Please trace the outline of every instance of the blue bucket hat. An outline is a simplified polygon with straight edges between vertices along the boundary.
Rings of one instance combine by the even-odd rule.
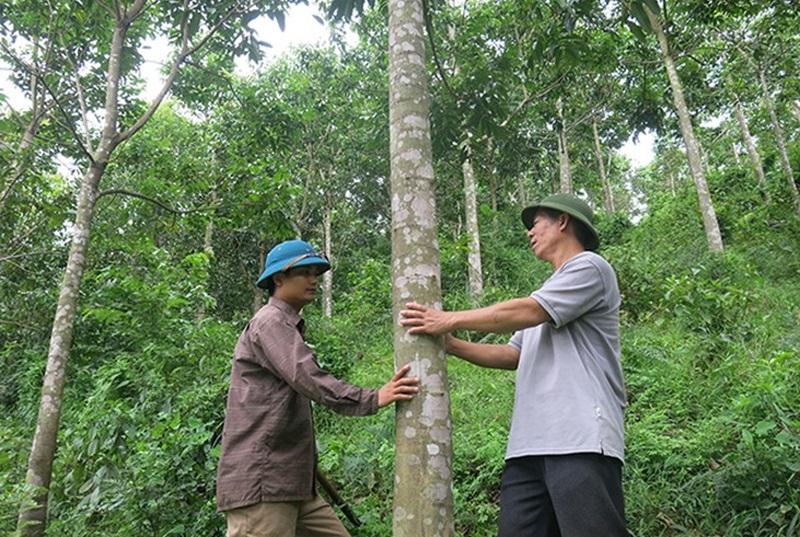
[[[306,242],[294,239],[282,242],[273,248],[269,253],[266,260],[264,271],[257,281],[256,286],[260,288],[266,288],[269,277],[280,272],[284,272],[293,267],[312,265],[320,266],[319,275],[331,269],[330,264],[323,255],[316,252],[311,245]]]

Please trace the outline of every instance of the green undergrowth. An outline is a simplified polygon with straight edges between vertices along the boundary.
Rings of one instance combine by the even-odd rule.
[[[708,254],[698,221],[684,222],[686,199],[658,199],[649,216],[635,227],[608,218],[600,232],[613,239],[602,252],[617,270],[622,296],[622,357],[628,391],[624,480],[628,526],[635,537],[702,536],[794,537],[800,533],[800,243],[800,221],[790,214],[773,214],[774,208],[744,216],[726,214],[726,252]],[[50,499],[49,537],[223,536],[225,517],[215,512],[214,485],[232,349],[249,316],[246,305],[233,321],[214,318],[214,302],[202,289],[208,259],[195,255],[171,262],[165,250],[154,250],[129,266],[103,265],[88,269],[70,363]],[[449,357],[448,364],[452,421],[455,524],[457,536],[490,536],[496,534],[500,479],[515,390],[513,372],[488,370]],[[346,292],[335,295],[333,318],[323,319],[319,303],[305,309],[308,339],[323,366],[353,384],[379,389],[394,372],[389,261],[376,256],[336,275]],[[355,537],[390,537],[394,466],[394,407],[369,417],[342,417],[319,405],[315,409],[320,465],[363,523],[350,529]],[[0,534],[13,534],[47,353],[45,328],[27,332],[4,324],[0,354]],[[492,275],[479,302],[467,297],[461,277],[448,275],[445,308],[463,309],[529,294],[550,274],[546,264],[536,263],[516,239],[488,248],[489,264],[515,274]],[[475,341],[505,343],[507,335],[464,334]],[[446,249],[451,271],[458,248]]]

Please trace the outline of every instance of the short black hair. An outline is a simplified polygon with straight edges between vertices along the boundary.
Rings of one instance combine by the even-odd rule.
[[[275,292],[276,286],[275,282],[273,278],[274,274],[269,276],[266,280],[266,289],[268,293],[268,296],[272,296]]]

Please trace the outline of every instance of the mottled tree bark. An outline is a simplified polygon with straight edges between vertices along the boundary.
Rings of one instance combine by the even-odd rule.
[[[332,257],[332,225],[333,203],[331,193],[326,193],[323,217],[323,253],[330,261]],[[333,279],[333,270],[323,273],[322,280],[322,295],[323,317],[332,318],[332,307],[333,299],[332,295]]]
[[[469,237],[469,250],[467,258],[468,264],[468,281],[470,298],[477,299],[483,294],[483,284],[481,250],[480,234],[478,218],[477,188],[472,157],[472,148],[467,141],[466,148],[466,157],[462,164],[462,172],[464,181],[466,230]]]
[[[612,214],[615,212],[615,208],[612,190],[606,171],[603,159],[602,151],[597,126],[597,119],[593,114],[592,119],[592,124],[595,156],[597,161],[600,178],[604,194],[604,208],[607,214]]]
[[[559,167],[559,175],[560,191],[566,193],[572,193],[573,189],[571,175],[571,167],[568,149],[568,143],[566,130],[566,123],[563,110],[563,100],[559,97],[556,104],[557,108],[557,112],[560,124],[558,128],[558,145]]]
[[[50,339],[47,363],[43,383],[39,411],[26,474],[26,490],[18,520],[18,532],[24,537],[39,537],[44,534],[48,501],[48,496],[56,450],[68,361],[72,340],[74,324],[83,272],[89,247],[91,224],[98,193],[98,186],[107,166],[110,156],[119,143],[117,132],[118,104],[118,88],[122,50],[128,25],[118,21],[112,39],[109,58],[106,99],[106,115],[101,137],[93,153],[78,196],[72,240],[66,268],[61,287]]]
[[[770,95],[765,73],[763,69],[758,69],[758,75],[761,86],[764,102],[767,108],[781,159],[781,164],[788,183],[789,190],[792,196],[796,212],[800,215],[800,192],[794,178],[794,173],[790,162],[788,153],[782,128],[778,119],[774,104]]]
[[[430,107],[425,54],[423,0],[389,0],[389,96],[392,205],[392,274],[394,319],[399,318],[399,312],[409,300],[441,307],[441,287],[429,114]],[[396,366],[412,364],[411,375],[420,377],[420,393],[411,401],[396,404],[396,461],[393,509],[393,536],[401,537],[450,536],[454,534],[452,479],[452,442],[448,379],[442,338],[407,335],[404,327],[396,323],[394,337]]]
[[[650,10],[645,4],[645,10],[652,28],[658,40],[673,95],[673,99],[687,153],[690,171],[694,180],[709,248],[712,251],[723,251],[724,247],[717,218],[704,172],[699,143],[695,135],[684,96],[680,79],[675,65],[672,51],[667,37],[657,15]]]
[[[734,96],[736,116],[746,148],[751,165],[756,176],[758,186],[766,198],[768,195],[764,171],[756,145],[750,131],[741,101],[737,95]]]
[[[114,23],[111,39],[107,52],[104,113],[102,120],[102,131],[94,148],[87,133],[86,141],[81,146],[89,160],[78,197],[71,245],[53,324],[36,428],[29,456],[24,495],[21,503],[17,531],[22,537],[41,537],[45,532],[48,496],[56,450],[66,376],[81,283],[88,253],[91,226],[98,194],[98,188],[112,154],[120,144],[135,134],[150,120],[174,82],[180,67],[189,56],[208,41],[228,19],[239,13],[241,5],[228,5],[222,17],[192,45],[189,40],[191,33],[186,26],[181,27],[181,50],[173,59],[160,91],[142,115],[124,132],[119,132],[119,94],[123,59],[128,29],[142,14],[147,5],[147,0],[133,0],[127,4],[127,10],[118,4],[107,10]],[[84,110],[84,121],[88,111]]]

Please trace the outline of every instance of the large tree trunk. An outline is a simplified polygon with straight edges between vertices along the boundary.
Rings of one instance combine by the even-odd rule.
[[[724,247],[718,222],[706,179],[704,174],[699,143],[694,133],[691,119],[682,90],[682,85],[674,61],[673,55],[666,35],[658,17],[645,3],[645,10],[652,28],[658,40],[672,91],[674,103],[679,120],[680,128],[686,148],[690,170],[693,177],[698,195],[703,223],[705,228],[708,246],[711,251],[723,251]]]
[[[796,212],[800,215],[800,193],[794,179],[793,170],[789,158],[782,129],[776,113],[774,104],[770,95],[764,70],[758,68],[758,74],[763,94],[763,98],[768,111],[779,151],[782,165],[794,203]]]
[[[604,206],[606,213],[611,214],[615,212],[613,196],[610,183],[606,173],[597,126],[597,118],[592,114],[592,124],[594,144],[594,151],[598,166],[599,173],[604,195]]]
[[[441,307],[440,271],[429,116],[430,108],[426,67],[423,0],[389,0],[389,101],[392,204],[392,278],[394,318],[399,318],[399,312],[409,300]],[[401,537],[452,536],[454,532],[452,484],[452,441],[448,379],[442,338],[406,335],[406,329],[396,322],[394,336],[396,366],[412,364],[411,375],[420,377],[420,392],[412,401],[396,404],[396,461],[393,509],[393,536]]]
[[[472,148],[467,140],[465,148],[466,156],[462,164],[462,170],[464,181],[466,231],[469,236],[468,269],[468,281],[470,298],[477,299],[483,294],[482,266],[480,234],[478,221],[477,198],[477,191],[472,156]]]

